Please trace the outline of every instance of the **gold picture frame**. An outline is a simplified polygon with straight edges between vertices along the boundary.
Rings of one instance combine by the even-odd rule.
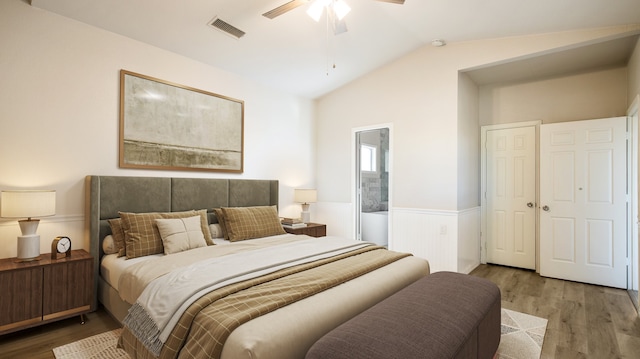
[[[167,170],[188,170],[242,173],[244,160],[244,105],[243,101],[124,70],[120,70],[120,118],[119,167],[124,168],[137,168]]]

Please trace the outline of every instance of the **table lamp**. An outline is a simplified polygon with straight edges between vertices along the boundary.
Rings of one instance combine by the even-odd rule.
[[[294,202],[302,203],[302,207],[301,218],[304,223],[310,223],[310,214],[309,209],[310,203],[313,203],[317,201],[317,191],[314,189],[294,189]]]
[[[17,242],[18,260],[25,261],[38,260],[40,255],[40,237],[36,232],[40,220],[31,217],[38,217],[51,216],[55,215],[55,190],[9,190],[0,192],[0,217],[13,218],[28,218],[18,221],[21,229],[22,235],[17,237]]]

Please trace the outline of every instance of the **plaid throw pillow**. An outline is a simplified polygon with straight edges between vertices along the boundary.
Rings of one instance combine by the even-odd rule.
[[[222,232],[222,236],[225,240],[229,240],[228,233],[226,228],[226,224],[224,216],[224,214],[221,208],[214,208],[213,211],[217,219],[220,226]]]
[[[122,227],[122,222],[120,218],[109,219],[108,222],[111,229],[112,235],[119,258],[126,255],[125,239],[124,231]]]
[[[259,206],[255,207],[243,207],[221,208],[225,220],[226,228],[228,235],[230,241],[238,241],[282,234],[286,234],[279,220],[276,206]]]
[[[205,210],[193,211],[158,213],[135,213],[119,212],[122,221],[122,225],[125,235],[125,243],[127,259],[135,258],[153,254],[164,253],[164,249],[159,231],[155,220],[165,218],[184,218],[199,215],[201,218],[201,228],[207,244],[213,244],[208,226],[208,222]]]

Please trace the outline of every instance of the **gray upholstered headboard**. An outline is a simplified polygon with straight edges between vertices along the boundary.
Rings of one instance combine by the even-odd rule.
[[[119,217],[118,211],[139,213],[150,212],[165,212],[207,209],[209,213],[209,222],[216,224],[217,220],[212,212],[212,208],[227,207],[239,207],[273,205],[278,205],[278,180],[212,179],[192,178],[143,177],[103,176],[87,176],[85,183],[85,235],[90,240],[90,252],[94,259],[94,298],[93,311],[97,308],[97,292],[100,260],[103,254],[102,241],[111,231],[107,220]]]

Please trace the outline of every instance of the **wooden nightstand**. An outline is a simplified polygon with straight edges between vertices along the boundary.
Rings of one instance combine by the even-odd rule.
[[[73,250],[70,257],[52,260],[49,253],[42,254],[39,261],[20,262],[15,258],[0,259],[0,315],[0,335],[7,333],[90,312],[93,299],[93,281],[92,277],[93,257],[83,250]]]
[[[293,228],[283,227],[287,233],[302,235],[308,235],[314,237],[321,237],[326,236],[326,224],[311,223],[307,223],[307,227],[297,228]]]

